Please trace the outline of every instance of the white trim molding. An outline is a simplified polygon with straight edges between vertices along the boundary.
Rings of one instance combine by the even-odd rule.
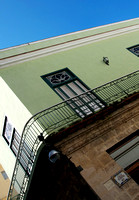
[[[30,44],[34,44],[44,42],[50,40],[48,41],[63,37],[68,36],[74,35],[90,31],[98,30],[99,29],[112,26],[115,25],[126,23],[134,21],[139,20],[139,16],[138,18],[135,18],[131,19],[118,22],[117,22],[110,24],[103,25],[96,27],[86,29],[82,30],[69,33],[53,37],[40,40],[27,43],[11,47],[6,48],[4,49],[0,49],[0,52],[7,50],[8,50],[21,47],[28,46]]]
[[[9,66],[31,60],[33,60],[40,57],[46,56],[63,51],[81,46],[96,42],[102,40],[125,34],[139,30],[139,24],[135,24],[137,25],[133,25],[121,28],[118,28],[114,30],[103,32],[96,34],[83,37],[76,39],[70,40],[62,43],[62,42],[57,44],[45,47],[39,49],[35,49],[34,51],[25,52],[20,54],[15,55],[0,59],[0,68],[8,67]],[[63,36],[59,36],[57,37],[61,37]],[[32,44],[34,43],[30,43],[30,45]],[[106,26],[108,26],[107,24]],[[89,28],[88,30],[90,30]],[[73,34],[72,32],[71,34]],[[49,40],[48,38],[47,40]]]

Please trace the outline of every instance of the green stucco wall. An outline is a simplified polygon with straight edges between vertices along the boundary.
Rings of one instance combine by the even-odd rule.
[[[6,81],[9,86],[18,97],[32,114],[34,114],[61,101],[60,97],[42,80],[40,76],[63,68],[68,67],[72,71],[85,83],[92,89],[103,84],[135,71],[139,69],[139,57],[134,55],[125,48],[135,45],[139,43],[139,31],[134,32],[130,32],[130,33],[107,39],[97,42],[65,51],[51,55],[36,59],[12,66],[6,68],[0,69],[0,76]],[[102,62],[103,56],[107,56],[110,61],[110,65],[108,66]]]

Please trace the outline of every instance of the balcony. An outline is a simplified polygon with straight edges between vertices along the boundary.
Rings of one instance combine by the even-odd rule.
[[[139,90],[139,71],[135,71],[137,72],[132,73],[120,78],[101,86],[70,99],[69,99],[51,107],[40,112],[34,115],[26,124],[23,131],[21,140],[14,171],[8,196],[8,200],[12,200],[17,199],[23,200],[29,183],[38,150],[42,143],[38,137],[46,139],[49,136],[59,133],[63,129],[67,129],[73,125],[84,121],[89,119],[89,117],[94,116],[98,113],[100,113],[116,103],[128,98],[131,95],[136,94]],[[25,146],[28,145],[29,149],[27,152]]]

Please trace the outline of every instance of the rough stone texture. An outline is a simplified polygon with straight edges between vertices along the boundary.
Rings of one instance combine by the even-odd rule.
[[[139,195],[137,195],[134,200],[138,200],[139,199]]]
[[[71,161],[77,166],[81,165],[83,169],[81,172],[81,174],[88,183],[98,195],[102,200],[138,200],[139,190],[138,185],[131,179],[124,185],[120,188],[115,184],[111,183],[111,177],[118,172],[121,168],[109,155],[106,150],[114,145],[132,133],[136,131],[139,127],[139,100],[135,100],[129,104],[122,107],[111,114],[104,119],[103,120],[99,120],[86,127],[81,129],[73,134],[68,135],[68,137],[57,143],[56,146],[65,154],[69,157],[71,157]],[[109,185],[106,184],[108,181]]]

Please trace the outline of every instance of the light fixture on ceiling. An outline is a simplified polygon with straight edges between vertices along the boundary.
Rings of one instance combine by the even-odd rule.
[[[56,163],[56,161],[60,159],[60,153],[59,152],[55,150],[51,150],[48,155],[49,159],[52,163]]]

